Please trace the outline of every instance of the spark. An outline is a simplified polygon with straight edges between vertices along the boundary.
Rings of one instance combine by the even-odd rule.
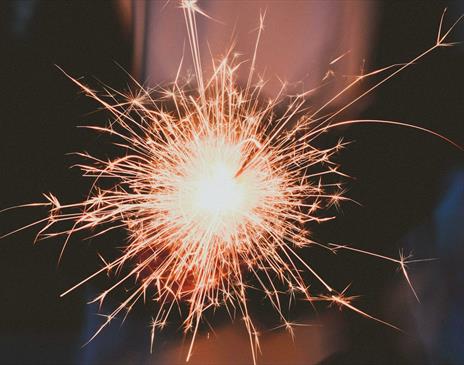
[[[351,199],[345,197],[342,183],[324,183],[325,177],[346,178],[332,158],[347,144],[341,140],[335,146],[324,149],[316,148],[312,142],[328,130],[345,124],[378,123],[410,127],[433,134],[458,147],[455,143],[437,133],[412,125],[394,121],[364,120],[332,122],[336,116],[376,88],[438,47],[451,45],[445,41],[457,22],[444,33],[441,19],[436,43],[409,62],[391,66],[362,75],[312,113],[308,113],[307,100],[310,91],[287,98],[285,82],[275,98],[267,100],[260,94],[265,81],[254,73],[261,34],[264,28],[265,13],[260,15],[256,41],[245,88],[239,88],[236,71],[243,65],[231,48],[221,60],[212,59],[213,71],[210,77],[203,72],[196,22],[196,13],[208,17],[194,0],[183,0],[180,7],[184,13],[194,67],[196,86],[180,81],[179,72],[174,83],[151,92],[137,83],[137,90],[125,94],[112,90],[102,94],[62,71],[88,96],[95,100],[114,117],[107,127],[88,127],[99,133],[109,134],[123,153],[113,160],[104,160],[86,153],[76,154],[84,161],[77,165],[86,177],[94,179],[90,193],[84,201],[72,204],[63,204],[52,194],[46,195],[47,202],[23,206],[49,206],[49,216],[18,230],[45,223],[36,239],[65,236],[65,247],[70,237],[78,232],[92,230],[95,237],[122,226],[127,230],[128,240],[120,256],[112,261],[102,259],[103,267],[61,294],[66,295],[102,273],[126,271],[93,301],[101,304],[116,288],[136,282],[123,301],[105,320],[89,341],[96,336],[118,315],[126,316],[135,303],[153,293],[157,308],[151,324],[151,344],[155,343],[157,333],[165,327],[175,307],[183,313],[183,328],[191,337],[187,360],[191,357],[196,336],[206,312],[223,306],[233,316],[237,313],[242,318],[248,333],[252,358],[256,364],[259,347],[259,331],[250,314],[247,294],[252,281],[263,292],[280,318],[282,325],[293,337],[293,327],[301,325],[287,320],[283,308],[283,297],[289,297],[289,306],[298,296],[310,302],[328,301],[398,330],[396,326],[371,315],[353,305],[354,298],[336,290],[298,254],[297,249],[317,244],[335,253],[342,249],[369,255],[398,264],[414,294],[418,299],[405,265],[422,260],[395,259],[344,245],[322,245],[311,240],[307,223],[330,220],[329,208]],[[337,99],[366,77],[391,72],[380,81],[336,111],[327,115],[326,110]],[[308,289],[309,276],[325,291],[321,295]],[[274,111],[283,105],[285,111],[279,115]],[[349,51],[334,59],[333,64],[346,55]],[[71,227],[60,229],[65,222]]]

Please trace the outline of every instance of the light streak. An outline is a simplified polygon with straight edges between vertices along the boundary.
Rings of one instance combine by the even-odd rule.
[[[104,160],[86,153],[77,154],[85,161],[77,165],[94,183],[87,199],[73,204],[61,204],[53,194],[46,195],[47,202],[23,206],[49,206],[49,217],[19,229],[46,222],[36,238],[65,237],[64,249],[71,235],[81,231],[93,230],[99,235],[123,226],[130,237],[120,257],[110,262],[104,261],[103,267],[62,294],[65,295],[104,272],[118,272],[124,267],[131,268],[93,301],[101,303],[115,289],[133,280],[137,285],[107,318],[90,340],[100,333],[116,316],[129,312],[135,303],[154,291],[158,309],[153,318],[151,336],[152,346],[159,330],[165,327],[174,307],[184,312],[183,329],[192,335],[187,360],[191,357],[194,342],[205,312],[223,306],[232,314],[239,313],[247,329],[254,364],[259,350],[259,332],[250,315],[247,302],[247,286],[252,279],[265,294],[283,323],[293,337],[293,323],[286,320],[282,306],[283,296],[290,296],[290,303],[297,295],[308,301],[328,301],[396,329],[400,328],[367,313],[351,304],[354,298],[336,290],[297,253],[298,249],[316,244],[335,252],[342,249],[369,255],[399,265],[414,295],[418,298],[406,269],[406,265],[422,260],[409,260],[402,255],[396,259],[343,245],[322,245],[311,240],[307,228],[308,222],[322,222],[334,217],[325,215],[329,207],[349,199],[343,195],[342,183],[323,183],[325,176],[347,177],[331,159],[346,143],[342,141],[327,149],[316,148],[311,142],[330,129],[349,124],[376,123],[405,126],[431,133],[460,148],[453,142],[435,132],[401,122],[377,120],[359,120],[332,122],[336,116],[379,86],[435,49],[451,45],[444,41],[460,19],[443,33],[441,19],[436,43],[407,63],[391,66],[362,75],[312,113],[307,112],[307,92],[289,98],[285,98],[285,84],[274,99],[265,102],[261,96],[263,83],[254,84],[254,70],[261,34],[264,28],[264,13],[260,17],[259,26],[246,87],[242,89],[237,85],[237,70],[242,66],[230,50],[222,60],[212,60],[214,73],[209,77],[203,73],[196,23],[196,14],[206,15],[193,0],[181,2],[185,17],[197,84],[195,88],[181,83],[178,76],[173,84],[153,93],[138,85],[137,91],[126,95],[114,91],[103,96],[77,79],[67,75],[81,90],[113,115],[114,121],[107,127],[88,127],[98,132],[110,134],[124,153],[114,160]],[[385,72],[389,74],[335,112],[321,116],[333,102],[364,79]],[[307,273],[321,285],[325,293],[309,293]],[[102,179],[117,183],[110,188],[99,187]],[[63,223],[71,224],[69,229],[52,230]],[[277,117],[274,110],[285,105],[284,112]],[[333,61],[341,59],[348,51]]]

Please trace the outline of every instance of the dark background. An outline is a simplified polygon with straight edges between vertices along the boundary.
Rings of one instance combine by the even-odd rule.
[[[345,171],[357,179],[349,182],[349,196],[362,203],[363,208],[345,203],[337,221],[314,228],[317,238],[323,242],[338,241],[397,257],[399,247],[414,251],[417,257],[440,257],[438,262],[418,264],[410,272],[417,281],[423,304],[415,303],[394,266],[354,255],[340,254],[335,263],[322,254],[310,252],[308,256],[317,263],[316,267],[339,288],[353,281],[351,292],[364,294],[357,304],[408,330],[407,336],[344,311],[346,347],[323,364],[372,364],[403,363],[464,364],[464,351],[460,347],[464,337],[463,306],[464,169],[463,153],[433,136],[402,128],[383,126],[358,126],[342,131],[347,140],[355,140],[338,158]],[[40,201],[42,192],[52,192],[65,202],[79,201],[89,186],[76,170],[66,168],[76,161],[66,153],[88,150],[104,155],[106,150],[99,137],[75,126],[91,123],[103,124],[107,117],[104,112],[94,113],[97,105],[85,97],[54,65],[60,66],[74,76],[94,77],[117,89],[125,89],[128,79],[115,62],[130,71],[132,55],[131,37],[123,32],[113,2],[16,1],[0,3],[0,86],[0,209],[19,204]],[[100,287],[98,281],[61,299],[59,294],[100,265],[95,254],[106,244],[73,239],[66,251],[62,263],[56,266],[62,242],[54,239],[32,244],[37,229],[30,229],[0,240],[0,363],[111,363],[98,356],[98,342],[89,348],[80,348],[94,328],[88,323],[92,312],[86,304],[90,293]],[[437,51],[380,88],[359,117],[404,121],[432,129],[464,145],[464,47],[460,45]],[[379,67],[407,60],[434,43],[440,14],[448,6],[447,21],[455,20],[464,10],[463,2],[386,2],[378,2],[378,27],[369,64]],[[32,208],[0,214],[0,235],[43,217],[46,210]],[[139,326],[139,350],[148,352],[148,332],[145,324]],[[133,322],[149,323],[149,313],[141,305],[131,317]],[[464,40],[464,23],[460,23],[452,40]],[[139,351],[129,340],[118,344]]]

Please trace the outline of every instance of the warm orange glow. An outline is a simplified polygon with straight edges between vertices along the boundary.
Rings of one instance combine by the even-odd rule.
[[[308,223],[333,219],[326,209],[346,199],[340,179],[345,176],[332,158],[345,144],[341,141],[333,147],[319,149],[312,145],[314,139],[331,128],[345,124],[366,123],[396,124],[413,127],[399,122],[372,120],[332,122],[337,115],[375,88],[434,49],[448,45],[445,40],[452,28],[443,34],[441,28],[435,45],[407,63],[384,68],[355,78],[347,87],[320,107],[307,112],[307,92],[289,97],[285,96],[285,83],[277,97],[268,101],[261,97],[262,82],[253,75],[256,52],[252,57],[248,82],[243,89],[236,84],[236,73],[242,62],[231,51],[221,59],[213,59],[213,74],[207,77],[202,70],[196,33],[196,14],[204,14],[193,0],[183,0],[183,6],[195,68],[196,86],[193,90],[179,80],[153,94],[141,87],[129,95],[99,94],[76,79],[71,78],[86,94],[100,103],[115,118],[108,127],[90,127],[98,132],[110,134],[121,149],[121,157],[107,161],[83,153],[79,155],[88,162],[79,165],[84,175],[96,180],[87,200],[75,204],[63,205],[51,194],[47,196],[50,215],[39,237],[70,236],[77,232],[92,229],[98,235],[122,225],[129,233],[128,242],[119,258],[104,264],[103,268],[67,291],[63,296],[102,272],[116,271],[127,264],[131,269],[94,300],[101,302],[117,287],[133,280],[137,285],[107,319],[95,336],[117,315],[130,310],[136,301],[155,291],[158,308],[152,324],[152,342],[158,330],[164,327],[172,310],[178,305],[184,312],[184,330],[192,333],[189,357],[204,311],[221,306],[242,317],[249,334],[252,355],[255,362],[259,344],[258,333],[247,308],[247,281],[252,277],[279,315],[283,324],[291,333],[293,324],[288,322],[282,309],[284,295],[309,301],[327,300],[387,325],[393,326],[362,311],[351,304],[353,299],[336,290],[298,255],[297,249],[314,244],[308,232]],[[378,83],[337,111],[327,115],[326,107],[361,80],[383,72],[391,72]],[[408,282],[412,286],[405,265],[414,262],[401,256],[399,260],[344,246],[328,245],[330,251],[346,249],[391,261],[400,266]],[[311,276],[326,293],[309,293],[307,278]],[[70,222],[71,228],[53,232],[56,223]],[[111,188],[100,188],[99,183],[105,179],[117,183]],[[256,45],[257,49],[264,22],[261,16]],[[335,177],[336,182],[324,182],[327,176]],[[275,111],[278,106],[284,109],[278,116]]]

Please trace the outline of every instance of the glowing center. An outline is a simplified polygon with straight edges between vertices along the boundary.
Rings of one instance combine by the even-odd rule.
[[[246,192],[244,187],[234,176],[236,171],[232,170],[231,166],[221,163],[217,163],[205,172],[204,175],[199,177],[198,180],[193,182],[192,197],[193,208],[200,214],[207,215],[226,215],[235,213],[239,213],[240,207],[242,207]]]
[[[240,167],[242,156],[239,146],[225,143],[216,139],[209,139],[193,144],[189,153],[190,158],[179,168],[181,176],[177,185],[177,203],[171,212],[175,215],[174,219],[184,227],[190,227],[190,236],[195,235],[205,237],[216,236],[226,240],[237,233],[239,227],[247,222],[254,214],[254,210],[261,200],[263,191],[258,172],[255,170],[247,171],[237,177],[235,176]]]

